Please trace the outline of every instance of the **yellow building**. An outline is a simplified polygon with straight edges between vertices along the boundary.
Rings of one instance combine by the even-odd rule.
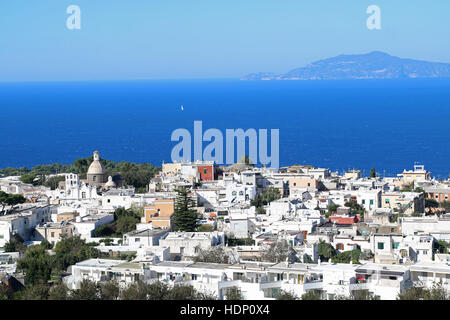
[[[73,229],[74,229],[73,225],[64,222],[62,223],[48,223],[41,226],[35,228],[34,239],[38,241],[46,240],[54,245],[61,239],[61,237],[65,236],[69,237],[73,235]]]
[[[381,196],[381,200],[382,208],[400,209],[404,211],[403,213],[407,214],[411,214],[415,212],[424,212],[424,198],[423,194],[419,193],[409,192],[392,192],[390,193],[383,193]]]
[[[162,166],[162,170],[163,174],[171,175],[174,174],[181,172],[181,163],[163,163]]]
[[[403,178],[402,179],[403,184],[409,184],[413,183],[417,181],[422,181],[429,180],[430,178],[430,173],[426,170],[425,170],[423,165],[414,165],[414,170],[410,170],[408,171],[405,169],[402,174],[397,175]]]
[[[171,228],[174,211],[174,207],[175,203],[174,199],[156,199],[153,206],[148,206],[144,208],[144,213],[145,223],[151,223],[153,227]]]

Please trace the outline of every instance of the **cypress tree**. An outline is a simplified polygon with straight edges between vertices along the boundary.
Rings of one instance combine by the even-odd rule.
[[[195,205],[194,200],[189,197],[189,190],[184,187],[176,189],[177,195],[175,203],[174,217],[174,221],[175,231],[184,231],[191,232],[196,231],[199,216],[197,212],[194,208]]]

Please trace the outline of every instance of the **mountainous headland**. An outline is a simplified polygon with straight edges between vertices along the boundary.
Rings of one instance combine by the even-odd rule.
[[[365,54],[341,55],[323,60],[319,60],[303,67],[296,68],[284,74],[266,72],[252,73],[241,77],[241,80],[333,80],[356,79],[391,79],[414,78],[450,78],[450,63],[440,63],[409,59],[402,58],[390,55],[386,53],[378,51]]]

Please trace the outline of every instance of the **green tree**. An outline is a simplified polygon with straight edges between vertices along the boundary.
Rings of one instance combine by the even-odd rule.
[[[62,283],[54,285],[50,288],[49,293],[48,300],[68,300],[69,298],[69,290],[66,284]]]
[[[230,287],[232,288],[228,288],[226,294],[226,300],[243,300],[243,297],[241,292],[239,288],[237,287]]]
[[[21,298],[23,300],[47,300],[47,299],[49,295],[49,287],[47,284],[39,283],[37,284],[27,286],[23,292],[22,291]]]
[[[261,194],[256,195],[254,199],[251,201],[251,205],[256,207],[257,209],[264,206],[269,204],[273,201],[281,198],[281,194],[280,194],[279,190],[273,187],[269,187]]]
[[[212,225],[206,224],[201,224],[200,226],[199,224],[197,231],[200,232],[210,232],[214,231],[214,227]]]
[[[141,221],[137,218],[132,216],[123,216],[118,219],[116,225],[116,229],[118,233],[122,234],[122,235],[127,233],[136,229],[136,224],[140,222]]]
[[[71,291],[71,300],[100,300],[101,295],[100,294],[100,288],[95,282],[85,279],[80,282],[80,288]]]
[[[407,289],[402,293],[397,295],[397,300],[428,300],[428,296],[429,294],[428,290],[422,287],[412,287],[408,289]]]
[[[349,297],[353,300],[379,300],[379,296],[376,296],[368,290],[353,290],[351,296]]]
[[[53,244],[48,241],[49,240],[43,239],[40,244],[40,246],[41,246],[45,249],[49,250],[53,248]]]
[[[181,285],[176,285],[166,294],[165,299],[168,300],[198,300],[199,296],[197,292],[192,286],[180,284]]]
[[[26,250],[26,246],[24,243],[11,239],[10,241],[5,243],[4,247],[4,251],[7,252],[17,252],[24,253]]]
[[[370,178],[376,178],[376,172],[375,168],[371,168],[370,173]]]
[[[335,204],[329,204],[327,208],[327,213],[326,211],[325,215],[327,218],[331,216],[332,214],[336,212],[338,207],[340,207],[339,205]]]
[[[337,263],[347,263],[347,264],[351,262],[354,264],[359,264],[359,259],[361,254],[361,250],[356,249],[355,250],[347,251],[340,253],[336,255],[331,258],[331,261]]]
[[[449,300],[450,296],[446,289],[443,285],[442,281],[434,282],[431,288],[427,288],[415,286],[405,290],[405,291],[397,296],[397,300]]]
[[[194,209],[194,203],[193,199],[189,195],[189,190],[184,187],[175,190],[177,191],[177,195],[175,203],[174,218],[174,223],[175,231],[185,231],[192,232],[196,230],[198,222],[199,216],[198,212]]]
[[[1,206],[0,213],[4,211],[5,206],[11,206],[13,207],[19,204],[26,202],[26,200],[22,195],[18,194],[9,194],[2,191],[0,191],[0,204]]]
[[[34,180],[36,179],[37,175],[32,173],[25,173],[20,177],[20,181],[23,183],[28,184],[34,184],[35,182]]]
[[[157,281],[145,287],[148,301],[149,300],[164,300],[170,290],[167,284],[163,282],[159,281]]]
[[[149,295],[149,291],[150,291],[149,285],[141,281],[138,281],[131,284],[125,289],[121,291],[120,295],[120,299],[123,300],[147,300]],[[163,289],[163,285],[157,288],[159,288]],[[153,299],[156,300],[160,300],[158,299]]]
[[[100,256],[100,252],[91,245],[88,244],[78,236],[64,237],[56,244],[54,251],[55,251],[55,267],[59,270],[66,270],[70,266],[75,264],[78,262],[91,258],[97,258]]]
[[[119,285],[117,281],[108,281],[106,282],[101,284],[100,287],[101,296],[102,300],[117,300],[119,297],[120,293],[120,289]]]
[[[428,208],[438,208],[439,206],[439,202],[434,199],[426,198],[425,201],[425,207]]]
[[[4,284],[0,282],[0,300],[8,300],[12,299],[13,294],[10,288],[5,285]]]
[[[298,296],[295,295],[295,293],[286,291],[284,290],[280,290],[280,292],[279,292],[275,295],[275,299],[278,300],[299,300]]]
[[[303,300],[322,300],[320,292],[316,290],[310,290],[301,296],[302,301]]]
[[[337,254],[335,249],[334,248],[331,244],[324,241],[320,241],[318,247],[318,252],[321,260],[323,261],[327,261]]]
[[[25,273],[25,280],[26,285],[46,284],[50,278],[52,271],[52,257],[48,253],[45,248],[39,245],[35,245],[29,247],[26,252],[25,257],[18,261],[17,267]]]

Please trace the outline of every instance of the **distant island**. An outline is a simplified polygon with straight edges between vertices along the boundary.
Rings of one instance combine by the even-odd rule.
[[[283,74],[262,72],[249,74],[240,78],[242,80],[333,80],[356,79],[390,79],[413,78],[450,78],[450,63],[437,63],[396,57],[380,51],[376,51],[366,54],[342,55],[314,62],[304,67],[297,68]]]

